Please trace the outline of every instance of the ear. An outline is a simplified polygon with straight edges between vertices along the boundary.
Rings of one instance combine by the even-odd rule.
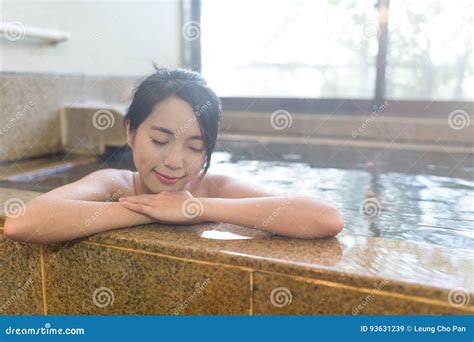
[[[126,138],[128,146],[133,149],[134,133],[131,132],[130,127],[130,120],[126,120],[125,122]]]

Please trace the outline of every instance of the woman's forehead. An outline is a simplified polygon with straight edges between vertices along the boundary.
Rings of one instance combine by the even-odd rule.
[[[186,102],[177,98],[172,97],[156,106],[152,113],[147,119],[151,128],[156,130],[156,127],[160,127],[184,137],[201,136],[201,132],[197,118],[191,106]]]

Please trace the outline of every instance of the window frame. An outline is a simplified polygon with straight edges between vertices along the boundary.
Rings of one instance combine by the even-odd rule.
[[[390,0],[377,0],[378,17],[380,32],[378,39],[378,51],[376,57],[376,72],[374,94],[372,98],[363,99],[327,98],[312,98],[254,97],[220,97],[224,109],[230,111],[255,112],[270,112],[281,109],[296,113],[319,114],[367,115],[387,101],[388,105],[384,109],[384,115],[434,117],[447,117],[449,113],[455,110],[461,110],[471,113],[474,106],[474,102],[470,101],[405,100],[398,100],[387,98],[385,92],[388,43],[388,32]],[[202,62],[201,57],[201,38],[199,33],[198,38],[188,41],[183,40],[182,48],[183,54],[182,62],[183,66],[201,73]],[[187,22],[191,21],[201,23],[201,0],[182,0],[182,26]]]

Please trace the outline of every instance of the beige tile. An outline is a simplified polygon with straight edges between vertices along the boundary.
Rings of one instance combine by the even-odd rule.
[[[62,245],[47,247],[45,254],[45,262],[48,314],[222,314],[249,314],[250,288],[249,274],[246,270],[188,261],[141,253],[130,250],[105,247],[88,243],[73,243],[66,248]]]
[[[0,129],[4,132],[0,136],[0,160],[14,160],[23,158],[56,153],[62,150],[59,112],[61,108],[72,104],[101,103],[125,105],[129,102],[129,98],[135,79],[123,77],[111,77],[105,78],[63,75],[1,72],[0,77]]]
[[[258,315],[379,315],[426,315],[473,314],[474,310],[470,307],[455,308],[447,302],[437,301],[430,301],[425,298],[401,295],[384,291],[384,282],[375,283],[373,288],[359,288],[347,286],[342,286],[338,284],[307,279],[255,272],[253,279],[254,288],[253,305],[253,314]]]
[[[103,105],[99,106],[66,107],[61,110],[61,138],[64,151],[90,155],[99,155],[105,153],[105,145],[122,146],[126,143],[123,122],[124,111],[110,106]]]
[[[450,128],[448,121],[448,112],[445,118],[429,118],[398,116],[385,117],[381,115],[371,120],[369,116],[357,115],[343,115],[307,114],[297,113],[291,114],[291,124],[287,128],[279,130],[272,127],[271,112],[249,112],[225,111],[223,115],[222,132],[227,133],[266,134],[281,136],[302,136],[316,138],[329,137],[353,140],[353,132],[361,132],[357,135],[359,140],[364,139],[386,141],[396,140],[402,142],[432,142],[437,141],[441,143],[464,145],[472,145],[472,137],[474,133],[473,125],[457,130]],[[286,121],[281,120],[281,124]]]
[[[14,242],[3,237],[3,229],[0,229],[0,315],[43,315],[43,297],[41,281],[40,256],[40,247],[37,245],[31,245]]]

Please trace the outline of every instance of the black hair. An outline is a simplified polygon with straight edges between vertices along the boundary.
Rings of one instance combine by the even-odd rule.
[[[171,69],[154,66],[156,71],[138,84],[133,93],[133,99],[124,118],[124,124],[129,120],[130,130],[132,133],[136,132],[141,123],[149,116],[158,104],[174,96],[188,103],[193,109],[200,127],[206,154],[206,158],[205,163],[201,177],[205,175],[210,167],[211,157],[215,147],[221,119],[222,106],[219,98],[209,86],[201,74],[190,70],[179,68]]]

